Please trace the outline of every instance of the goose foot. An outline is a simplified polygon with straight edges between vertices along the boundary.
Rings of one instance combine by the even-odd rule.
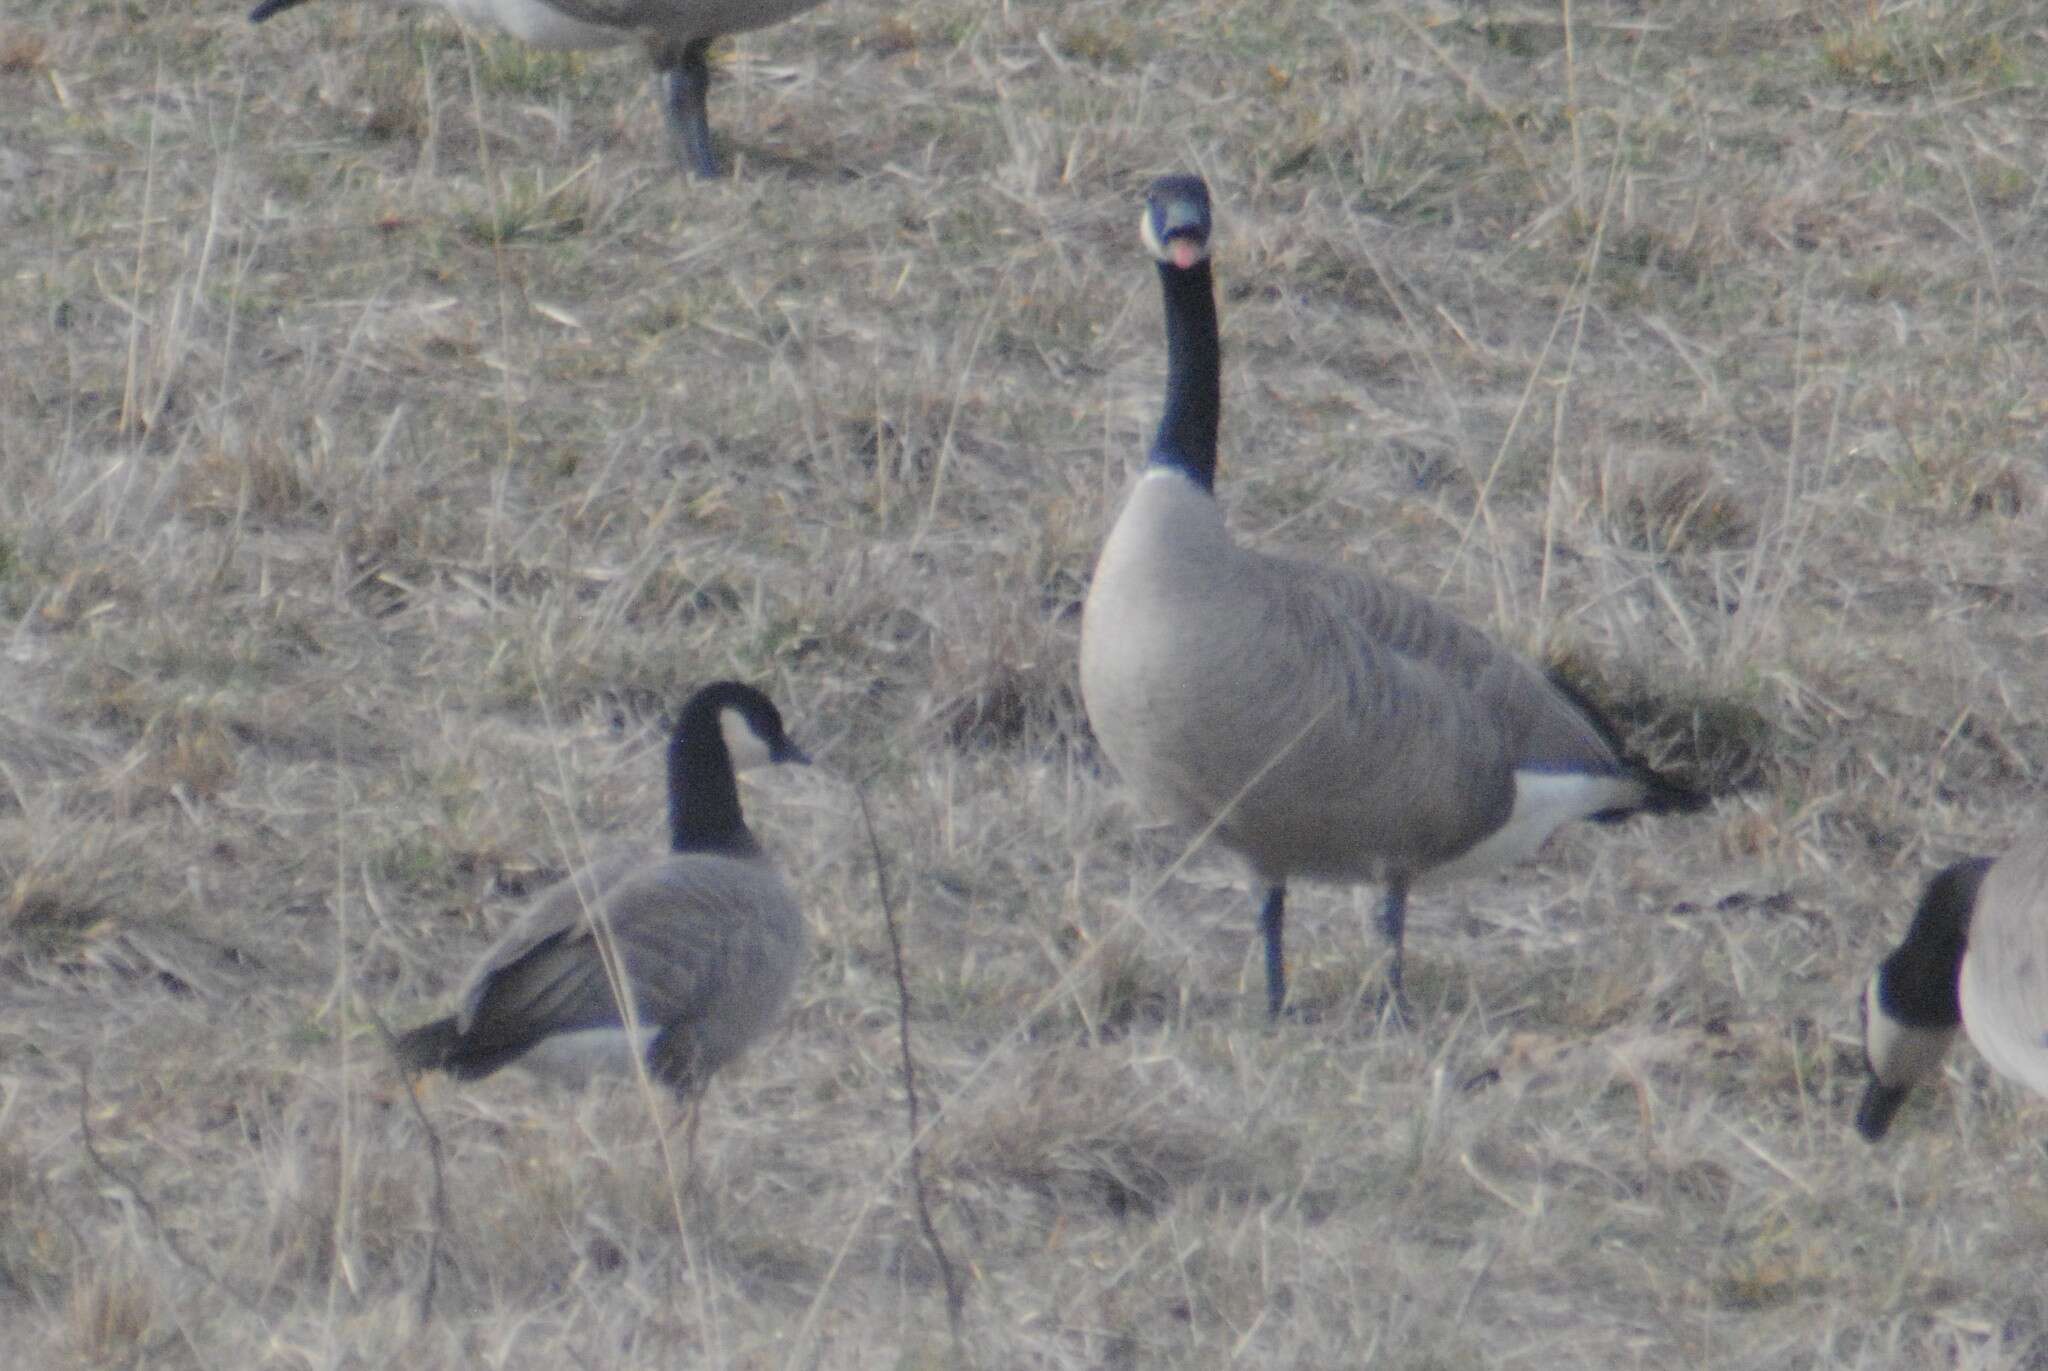
[[[1406,1032],[1412,1027],[1416,1016],[1400,984],[1397,967],[1389,973],[1388,984],[1373,998],[1372,1019],[1381,1032]]]

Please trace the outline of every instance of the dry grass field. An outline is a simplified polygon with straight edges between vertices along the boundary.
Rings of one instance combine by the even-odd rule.
[[[638,52],[552,55],[356,0],[324,0],[252,28],[233,3],[9,0],[0,37],[0,1347],[10,1368],[2048,1367],[2048,1108],[1992,1078],[1966,1047],[1876,1149],[1848,1126],[1861,1076],[1854,996],[1934,865],[2048,819],[2048,20],[2034,0],[1729,0],[1728,4],[848,0],[723,46],[711,111],[737,177],[681,181]],[[1267,1025],[1252,907],[1237,866],[1147,824],[1093,751],[1074,683],[1079,606],[1095,554],[1156,419],[1164,362],[1156,279],[1134,231],[1143,185],[1179,168],[1215,187],[1226,390],[1221,494],[1240,537],[1398,576],[1565,670],[1611,706],[1638,750],[1717,791],[1708,815],[1564,833],[1530,866],[1418,895],[1410,919],[1411,1029],[1374,1024],[1373,892],[1301,887],[1290,912],[1296,1016]],[[785,1024],[711,1093],[692,1185],[673,1176],[655,1140],[675,1111],[624,1083],[567,1095],[520,1075],[406,1092],[379,1034],[424,1018],[533,889],[597,850],[660,839],[665,722],[693,685],[729,674],[765,685],[819,765],[750,775],[743,798],[806,905],[814,948]],[[872,803],[909,958],[931,1212],[968,1289],[958,1344],[908,1187],[895,984],[855,782]]]

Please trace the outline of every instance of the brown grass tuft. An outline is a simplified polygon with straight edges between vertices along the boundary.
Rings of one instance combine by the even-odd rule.
[[[147,1350],[142,1346],[155,1321],[158,1297],[149,1280],[121,1263],[103,1264],[97,1261],[82,1263],[68,1294],[66,1309],[70,1354],[87,1366],[110,1367],[130,1365]]]
[[[29,1158],[10,1148],[0,1148],[0,1304],[24,1297],[47,1302],[60,1295],[77,1266],[76,1232],[54,1207]]]
[[[1675,556],[1697,551],[1732,548],[1752,544],[1757,529],[1748,501],[1701,457],[1687,457],[1658,464],[1640,463],[1632,470],[1624,489],[1607,494],[1619,535],[1627,546],[1662,555]]]
[[[1116,1219],[1154,1214],[1180,1186],[1217,1184],[1230,1164],[1228,1142],[1210,1131],[1195,1100],[1148,1079],[1140,1067],[1103,1071],[1057,1050],[1042,1058],[990,1114],[958,1123],[933,1161],[942,1173],[997,1178],[1039,1194],[1059,1211],[1095,1212]]]
[[[190,514],[223,522],[249,518],[273,524],[320,513],[297,462],[286,452],[275,446],[251,446],[238,453],[212,452],[187,463],[182,470],[178,501]]]
[[[142,760],[133,772],[134,799],[158,796],[201,801],[216,800],[233,786],[238,776],[236,746],[223,725],[207,709],[186,705],[151,721],[141,742]]]
[[[4,925],[10,945],[22,956],[35,962],[72,963],[86,947],[115,931],[115,923],[78,875],[33,868],[14,874],[4,908]]]
[[[1626,749],[1686,783],[1715,794],[1729,794],[1767,783],[1782,760],[1783,741],[1774,737],[1768,716],[1755,702],[1738,697],[1691,693],[1663,693],[1649,679],[1591,661],[1581,649],[1552,654],[1549,665],[1553,676],[1594,707],[1620,734]]]
[[[44,69],[48,58],[48,44],[44,35],[28,29],[10,25],[0,29],[0,75],[25,75]]]

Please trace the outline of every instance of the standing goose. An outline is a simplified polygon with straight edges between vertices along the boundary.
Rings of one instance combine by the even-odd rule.
[[[1168,176],[1150,186],[1140,227],[1161,279],[1169,360],[1164,413],[1146,465],[1101,551],[1084,609],[1079,669],[1087,715],[1105,751],[1148,808],[1202,829],[1245,858],[1261,891],[1268,1010],[1277,1016],[1286,997],[1281,928],[1288,880],[1384,881],[1380,926],[1391,947],[1387,990],[1399,1008],[1407,892],[1420,879],[1459,875],[1527,857],[1565,820],[1702,809],[1707,799],[1630,760],[1587,704],[1425,597],[1374,577],[1249,550],[1232,540],[1213,492],[1220,406],[1220,350],[1210,263],[1211,209],[1206,185],[1194,176]]]
[[[806,755],[785,735],[779,712],[759,690],[726,680],[700,689],[684,707],[667,750],[671,851],[651,859],[635,854],[598,863],[549,889],[472,970],[455,1012],[400,1037],[396,1055],[408,1070],[444,1069],[460,1079],[480,1079],[513,1062],[579,1083],[595,1069],[630,1070],[630,1051],[643,1055],[650,1076],[692,1101],[713,1074],[758,1038],[774,1019],[795,983],[805,942],[803,917],[783,880],[742,819],[734,771],[763,763],[808,763]],[[606,931],[632,997],[636,1032],[629,1045],[628,1028],[597,938]]]
[[[711,42],[726,35],[771,26],[817,5],[822,0],[433,0],[461,20],[493,26],[537,47],[560,49],[608,48],[638,38],[659,72],[660,96],[677,157],[685,171],[708,179],[720,176],[721,168],[712,143],[705,101],[710,77],[707,55]],[[259,23],[306,0],[261,0],[250,13],[250,22]]]
[[[1868,1142],[1881,1140],[1912,1087],[1937,1072],[1959,1026],[1994,1069],[2042,1094],[2048,1094],[2048,833],[2032,837],[1999,858],[1971,857],[1944,868],[1929,882],[1903,941],[1884,959],[1868,983],[1862,1001],[1868,1083],[1856,1116],[1856,1128]]]

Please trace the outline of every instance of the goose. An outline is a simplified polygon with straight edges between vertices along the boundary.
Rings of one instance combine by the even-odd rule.
[[[1257,890],[1269,1013],[1278,1016],[1286,998],[1282,924],[1290,879],[1384,883],[1378,924],[1390,948],[1386,989],[1396,1015],[1403,1015],[1402,946],[1410,887],[1526,858],[1564,821],[1703,809],[1707,798],[1630,758],[1588,703],[1424,596],[1372,575],[1244,548],[1229,533],[1215,494],[1221,357],[1210,258],[1212,223],[1209,192],[1201,178],[1176,174],[1149,186],[1139,229],[1161,279],[1167,346],[1165,408],[1146,462],[1102,547],[1084,605],[1079,666],[1085,712],[1104,752],[1147,809],[1194,828],[1247,861]]]
[[[1959,1027],[1996,1071],[2048,1095],[2048,832],[2028,839],[1996,859],[1979,856],[1959,860],[1935,874],[1926,887],[1903,940],[1884,958],[1867,984],[1861,1002],[1868,1081],[1854,1121],[1861,1136],[1873,1143],[1883,1138],[1913,1086],[1936,1073]]]
[[[475,966],[460,994],[457,1011],[401,1035],[395,1055],[407,1071],[443,1070],[463,1081],[482,1078],[516,1062],[543,1075],[579,1084],[598,1070],[630,1070],[633,1053],[643,1057],[649,1075],[693,1105],[714,1072],[731,1062],[769,1027],[793,988],[805,947],[804,920],[788,888],[743,821],[734,772],[765,763],[808,763],[808,757],[786,735],[778,710],[760,690],[723,680],[698,690],[683,707],[667,751],[671,850],[656,857],[631,852],[598,863],[551,887]],[[615,967],[631,991],[632,1015],[624,1016],[599,936],[608,936]]]
[[[712,144],[706,104],[710,73],[707,56],[711,43],[726,35],[771,26],[816,6],[822,0],[433,0],[460,20],[496,27],[534,46],[557,49],[597,49],[640,39],[659,74],[659,93],[677,158],[684,171],[706,179],[720,176],[722,167]],[[306,0],[260,0],[248,17],[257,24]]]

